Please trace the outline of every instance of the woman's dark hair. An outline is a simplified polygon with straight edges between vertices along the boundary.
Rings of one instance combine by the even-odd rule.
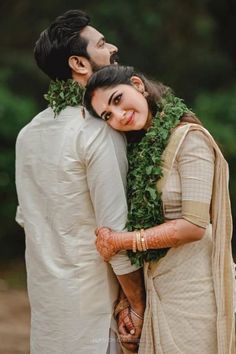
[[[87,41],[80,36],[80,32],[90,23],[90,18],[85,12],[78,10],[70,10],[55,19],[55,21],[46,29],[42,32],[34,47],[34,56],[37,63],[38,67],[52,79],[66,80],[71,78],[71,70],[68,64],[69,57],[73,55],[78,55],[89,59],[89,56],[87,52]]]
[[[142,74],[135,72],[134,68],[130,66],[109,65],[104,67],[100,69],[91,76],[87,84],[85,93],[84,98],[84,105],[87,110],[94,116],[100,118],[97,113],[93,108],[92,104],[92,100],[95,90],[99,88],[107,88],[114,87],[120,84],[125,84],[132,85],[131,81],[131,77],[135,75],[141,78],[145,87],[145,91],[149,94],[146,98],[148,103],[149,108],[154,115],[157,109],[157,105],[163,95],[164,96],[167,92],[171,92],[171,89],[161,83],[153,81],[147,78]],[[201,124],[197,117],[192,113],[186,113],[181,119],[182,122],[187,122]]]
[[[93,115],[100,118],[93,108],[91,103],[93,95],[96,89],[101,88],[115,87],[120,84],[132,85],[131,80],[132,76],[136,75],[141,78],[144,83],[145,89],[148,94],[147,99],[149,107],[152,111],[155,105],[160,99],[164,93],[166,93],[169,88],[160,83],[152,81],[148,79],[142,74],[136,72],[133,67],[129,66],[112,65],[108,65],[100,69],[93,74],[90,78],[88,82],[86,87],[86,91],[84,97],[84,104],[87,110]]]

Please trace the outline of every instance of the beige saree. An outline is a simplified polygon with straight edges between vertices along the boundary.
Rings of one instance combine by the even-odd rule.
[[[199,131],[206,137],[214,152],[215,157],[210,215],[211,224],[206,228],[205,234],[202,240],[170,249],[165,257],[155,264],[146,264],[144,268],[147,294],[147,304],[142,335],[139,350],[139,354],[235,354],[235,331],[233,301],[234,291],[234,280],[231,247],[232,223],[228,187],[228,166],[217,145],[207,130],[197,124],[182,124],[172,134],[169,143],[163,155],[163,166],[164,176],[158,184],[158,189],[163,190],[177,155],[188,132],[193,131]]]

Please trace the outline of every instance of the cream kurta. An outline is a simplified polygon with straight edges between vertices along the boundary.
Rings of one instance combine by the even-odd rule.
[[[38,115],[19,133],[16,146],[16,182],[19,205],[17,220],[24,226],[26,238],[26,258],[28,290],[31,307],[31,354],[105,354],[107,350],[114,301],[117,297],[117,282],[109,265],[105,263],[96,251],[94,231],[96,227],[105,225],[117,230],[123,230],[127,212],[125,190],[125,183],[127,167],[125,142],[123,136],[109,128],[103,121],[89,117],[83,118],[80,108],[67,107],[56,119],[50,107]],[[127,255],[123,254],[113,258],[114,268],[117,274],[125,274],[137,269],[131,267]]]

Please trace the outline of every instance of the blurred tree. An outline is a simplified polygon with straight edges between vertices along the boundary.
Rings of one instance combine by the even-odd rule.
[[[236,47],[234,35],[236,31],[236,20],[235,22],[236,14],[236,4],[235,0],[212,0],[208,2],[208,7],[211,15],[215,20],[216,27],[215,28],[215,40],[218,44],[221,51],[227,53],[230,57],[235,71],[236,67]]]
[[[14,221],[17,203],[15,187],[15,177],[14,164],[15,158],[14,149],[16,137],[19,131],[29,120],[35,112],[35,106],[32,100],[12,93],[9,91],[8,87],[3,84],[8,75],[8,71],[0,71],[0,77],[1,81],[0,90],[0,95],[1,99],[0,106],[0,124],[1,128],[0,133],[0,198],[1,202],[0,213],[0,221],[1,225],[0,234],[0,254],[1,258],[18,255],[23,253],[24,239],[23,234]]]

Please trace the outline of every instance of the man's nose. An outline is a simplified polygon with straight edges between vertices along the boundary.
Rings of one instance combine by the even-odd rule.
[[[108,48],[111,54],[116,53],[118,52],[118,48],[114,45],[109,43],[107,43]]]

